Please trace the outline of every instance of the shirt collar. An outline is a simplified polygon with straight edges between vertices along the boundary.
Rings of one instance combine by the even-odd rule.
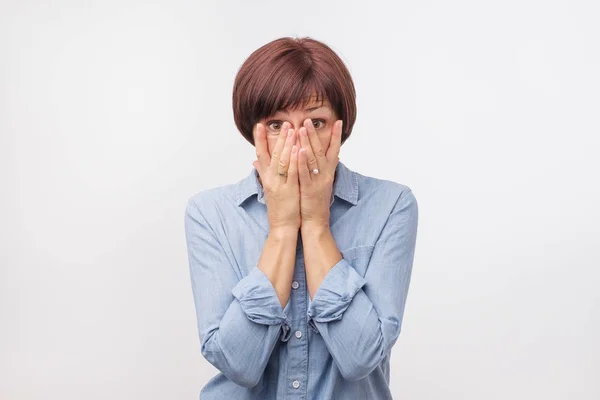
[[[334,202],[334,195],[356,206],[358,199],[358,179],[355,172],[351,170],[339,160],[335,172],[331,204]],[[253,167],[249,175],[236,184],[236,204],[239,206],[252,195],[257,194],[257,200],[261,203],[265,205],[264,192],[258,180],[258,171]]]

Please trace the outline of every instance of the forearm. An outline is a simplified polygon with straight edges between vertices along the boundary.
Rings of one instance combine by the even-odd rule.
[[[377,241],[373,246],[366,244],[345,250],[342,259],[333,266],[320,284],[315,296],[309,304],[307,312],[310,326],[321,335],[344,378],[348,380],[359,380],[371,373],[388,353],[400,334],[414,257],[418,217],[418,206],[415,198],[410,191],[405,191],[397,200]],[[304,249],[310,252],[315,246]]]
[[[195,202],[189,201],[185,216],[186,237],[193,293],[202,353],[208,361],[238,385],[249,387],[255,386],[262,375],[272,352],[279,340],[285,341],[290,333],[288,309],[282,308],[269,279],[264,272],[252,265],[245,266],[250,272],[240,280],[237,270],[231,264],[223,247]]]
[[[304,224],[301,229],[305,265],[309,295],[312,300],[323,280],[327,274],[335,264],[341,260],[342,256],[337,246],[328,226],[317,226]]]
[[[385,356],[389,348],[399,333],[399,321],[392,320],[381,322],[375,306],[365,293],[363,289],[359,289],[347,304],[341,313],[343,317],[332,321],[322,322],[321,318],[317,317],[312,320],[322,338],[328,345],[331,355],[340,368],[340,372],[345,379],[354,381],[362,379],[372,372]]]
[[[286,305],[289,299],[295,264],[298,235],[298,230],[294,228],[280,228],[271,230],[264,245],[263,250],[258,263],[258,268],[262,270],[271,282],[278,296],[282,309]]]
[[[248,319],[238,301],[233,301],[220,323],[219,328],[212,331],[201,339],[201,352],[208,361],[238,385],[251,388],[257,384],[268,362],[274,347],[281,336],[281,325],[266,325],[253,322]]]

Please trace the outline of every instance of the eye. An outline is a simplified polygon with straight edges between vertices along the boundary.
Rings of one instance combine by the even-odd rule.
[[[269,121],[267,124],[267,126],[273,130],[278,131],[280,130],[282,126],[282,122],[281,121],[273,120],[274,121]]]
[[[318,119],[314,119],[316,120],[312,120],[314,128],[317,129],[323,128],[325,125],[325,121]]]

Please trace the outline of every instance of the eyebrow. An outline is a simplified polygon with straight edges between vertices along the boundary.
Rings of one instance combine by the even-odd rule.
[[[307,112],[311,112],[318,109],[327,107],[325,106],[316,106],[314,107],[307,108],[303,111]],[[284,114],[289,115],[289,112],[285,111],[280,111]]]

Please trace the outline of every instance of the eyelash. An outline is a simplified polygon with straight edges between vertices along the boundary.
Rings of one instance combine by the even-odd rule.
[[[276,129],[270,128],[276,131],[280,130],[281,126],[283,123],[282,121],[278,120],[272,120],[267,123],[268,128],[272,126],[270,125],[276,123],[280,125],[279,129]],[[315,122],[320,122],[321,124],[321,126],[317,128],[316,126],[315,129],[320,129],[324,127],[326,123],[324,120],[320,119],[313,119],[313,127]]]

